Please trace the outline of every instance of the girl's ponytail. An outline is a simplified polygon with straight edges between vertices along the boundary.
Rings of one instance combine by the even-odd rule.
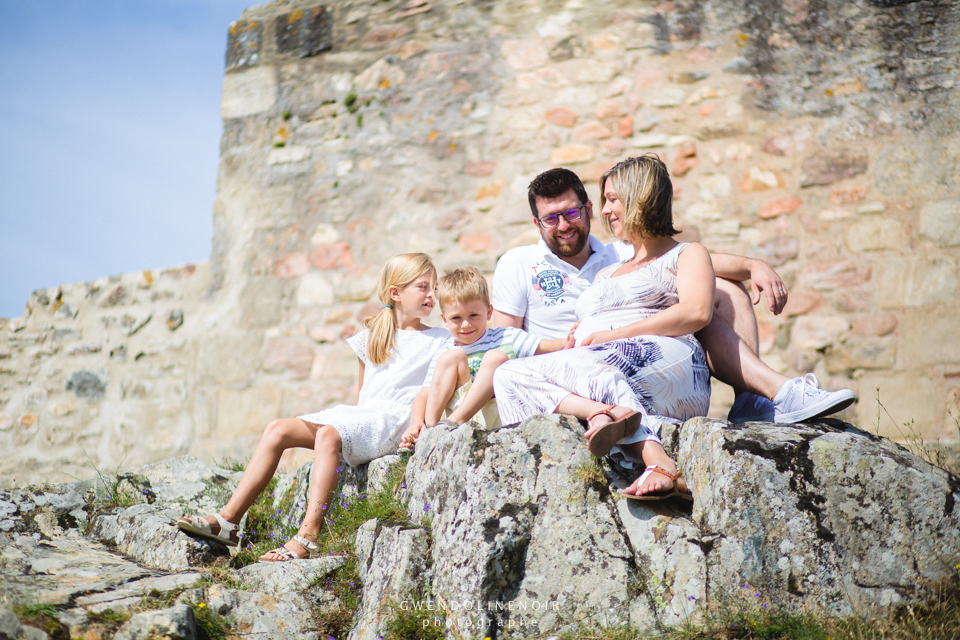
[[[367,346],[367,354],[372,364],[382,364],[390,358],[396,345],[395,341],[398,324],[394,307],[394,302],[390,297],[390,290],[392,286],[402,289],[427,272],[435,269],[430,257],[422,253],[397,254],[388,260],[381,273],[377,296],[384,306],[378,314],[367,317],[362,323],[370,330]]]

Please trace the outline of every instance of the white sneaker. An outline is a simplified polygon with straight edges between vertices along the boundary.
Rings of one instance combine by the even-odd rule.
[[[820,389],[816,377],[811,372],[802,377],[793,378],[783,385],[776,395],[773,400],[775,411],[775,422],[789,424],[824,417],[838,412],[844,409],[854,402],[856,398],[855,394],[850,390],[846,389],[834,392],[830,392]]]
[[[773,402],[766,398],[749,392],[744,392],[737,396],[728,414],[727,420],[732,423],[739,424],[750,422],[775,422],[775,408]]]

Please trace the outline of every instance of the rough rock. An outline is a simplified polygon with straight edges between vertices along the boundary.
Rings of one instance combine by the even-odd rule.
[[[345,559],[338,557],[322,557],[314,559],[295,562],[265,563],[259,563],[246,566],[236,571],[236,575],[252,590],[276,597],[283,593],[307,590],[311,584],[343,565]]]
[[[196,623],[192,609],[188,605],[180,604],[167,609],[139,613],[131,617],[121,628],[114,637],[117,640],[148,640],[160,637],[172,640],[194,640],[197,636]]]

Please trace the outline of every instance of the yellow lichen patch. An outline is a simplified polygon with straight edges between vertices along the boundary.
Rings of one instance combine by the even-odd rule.
[[[388,78],[384,78],[379,82],[379,87],[380,89],[384,89],[389,88],[391,84],[389,79]]]
[[[738,47],[742,48],[746,47],[749,41],[749,35],[742,33],[738,33],[735,37],[735,41]]]
[[[287,20],[288,24],[292,24],[302,19],[303,17],[303,10],[297,10],[287,14]]]

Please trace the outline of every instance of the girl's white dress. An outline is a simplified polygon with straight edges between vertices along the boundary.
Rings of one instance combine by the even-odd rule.
[[[495,391],[501,420],[505,424],[517,423],[535,414],[553,412],[566,395],[573,394],[604,403],[628,407],[643,413],[642,425],[635,435],[622,440],[620,444],[659,439],[657,435],[663,417],[684,420],[706,413],[709,407],[710,381],[705,355],[698,341],[691,335],[672,337],[645,335],[509,361],[496,370]],[[633,272],[612,277],[623,262],[605,268],[577,300],[577,316],[581,321],[574,335],[578,343],[594,332],[622,327],[650,316],[679,302],[676,285],[677,260],[685,245],[681,243],[649,264]]]
[[[437,352],[451,336],[445,328],[430,328],[424,331],[398,330],[396,334],[396,346],[391,357],[383,364],[372,364],[367,355],[368,330],[363,330],[346,341],[364,364],[364,376],[357,406],[341,405],[298,417],[308,423],[333,426],[341,436],[343,458],[352,466],[358,466],[376,458],[396,452],[403,432],[409,424],[413,402],[422,387],[430,364]]]

